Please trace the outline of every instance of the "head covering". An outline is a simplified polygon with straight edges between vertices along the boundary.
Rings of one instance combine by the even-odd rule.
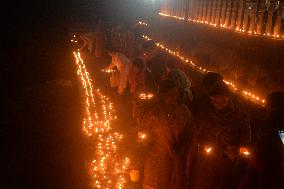
[[[212,87],[209,92],[210,97],[211,96],[224,95],[229,95],[229,89],[227,85],[222,81],[219,81],[212,85]]]
[[[159,83],[159,87],[158,92],[159,96],[166,94],[166,93],[175,88],[176,88],[176,86],[174,82],[172,80],[166,79],[167,80],[163,80]]]
[[[219,74],[214,72],[209,72],[203,77],[202,84],[205,88],[207,88],[216,83],[216,82],[223,81],[223,77]]]
[[[267,105],[274,109],[274,110],[284,112],[284,91],[276,91],[278,92],[273,92],[268,95],[267,98]]]
[[[185,73],[178,69],[174,69],[170,71],[168,75],[168,78],[176,83],[179,82],[180,84],[180,88],[185,89],[190,89],[191,85],[191,83],[187,77]]]

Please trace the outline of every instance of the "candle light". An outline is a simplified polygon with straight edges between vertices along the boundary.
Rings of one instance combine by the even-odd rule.
[[[241,155],[246,156],[246,157],[250,155],[250,153],[248,149],[244,147],[241,147],[240,150],[239,150]]]
[[[86,66],[81,56],[80,52],[73,52],[73,53],[77,67],[77,73],[81,82],[82,89],[84,93],[83,96],[85,100],[84,111],[84,115],[82,127],[85,134],[90,137],[95,136],[97,137],[91,139],[96,147],[96,156],[94,160],[90,163],[91,176],[93,180],[92,185],[96,188],[125,188],[127,180],[126,181],[125,175],[130,161],[127,157],[123,159],[117,152],[118,148],[118,142],[123,139],[123,135],[115,131],[111,127],[111,121],[115,119],[114,110],[113,105],[108,98],[101,93],[99,89],[95,90],[93,86],[93,82],[86,68]]]
[[[140,93],[139,96],[140,99],[145,100],[149,100],[153,98],[154,94],[150,93]]]
[[[238,32],[239,31],[243,33],[247,33],[249,35],[254,35],[256,36],[260,34],[259,32],[257,35],[256,31],[246,31],[243,29],[237,27],[235,30],[232,31]],[[186,18],[182,17],[178,17],[174,15],[164,14],[166,13],[159,12],[158,14],[161,16],[168,17],[180,20],[184,20]],[[280,36],[278,35],[274,36],[276,35],[272,35],[269,33],[264,33],[263,36],[269,37],[271,39],[278,39],[279,41]],[[197,20],[193,19],[192,21],[192,19],[188,19],[188,21],[192,22],[196,22],[201,24],[205,24],[209,25],[207,21]],[[220,29],[233,29],[229,26],[228,28],[225,24],[220,24]],[[216,24],[212,24],[212,26],[217,27],[217,25]],[[283,40],[284,36],[283,37],[281,40]],[[211,26],[211,23],[210,24]]]
[[[205,145],[204,150],[207,154],[210,154],[212,151],[212,147],[208,146],[206,146]]]
[[[186,56],[181,56],[180,53],[170,49],[171,48],[167,47],[160,42],[156,43],[155,43],[157,47],[163,50],[176,57],[177,57],[183,62],[188,64],[190,58],[184,57]],[[265,100],[257,95],[247,91],[248,90],[241,90],[243,95],[249,99],[263,106],[265,105]],[[210,70],[207,69],[200,66],[196,66],[196,64],[192,62],[191,60],[189,65],[190,65],[196,70],[202,73],[206,73],[210,71]],[[239,90],[233,82],[230,82],[226,80],[223,80],[226,84],[230,86],[234,91],[238,91]],[[152,40],[151,38],[145,35],[142,35],[142,37],[146,40]],[[143,99],[146,98],[146,94],[140,94],[139,98]]]

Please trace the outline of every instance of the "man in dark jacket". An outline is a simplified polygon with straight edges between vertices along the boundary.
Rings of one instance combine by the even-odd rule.
[[[240,185],[240,189],[250,189],[248,188],[265,189],[267,188],[272,189],[278,189],[283,188],[284,181],[283,172],[283,155],[284,151],[283,144],[279,135],[279,131],[284,131],[284,91],[280,91],[271,93],[267,98],[267,103],[266,107],[267,113],[267,118],[260,127],[258,138],[255,148],[254,148],[252,165],[247,174]]]

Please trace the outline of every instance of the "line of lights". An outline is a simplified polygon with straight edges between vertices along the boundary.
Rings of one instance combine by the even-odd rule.
[[[147,26],[147,23],[140,21],[138,23],[139,25],[143,25]]]
[[[107,73],[113,73],[118,71],[115,69],[104,69],[100,71]]]
[[[226,29],[237,32],[238,33],[246,34],[254,36],[262,36],[267,37],[273,39],[278,39],[278,40],[282,39],[283,41],[284,37],[284,34],[282,38],[278,35],[268,33],[264,33],[262,34],[258,32],[249,30],[250,31],[244,31],[246,30],[237,27],[235,29],[230,26],[226,26],[226,24],[222,24],[219,26],[217,26],[217,25],[207,21],[204,21],[196,19],[188,19],[188,21],[196,23],[208,25],[213,27],[222,29]],[[161,12],[157,13],[161,16],[168,17],[180,20],[185,20],[185,18],[184,17],[180,17],[173,15],[166,14]]]
[[[85,108],[83,123],[83,131],[86,135],[95,137],[94,141],[96,145],[96,155],[95,159],[90,164],[91,173],[92,181],[92,187],[97,188],[103,188],[108,189],[113,188],[120,189],[125,188],[127,180],[125,177],[126,172],[130,162],[129,158],[121,158],[117,152],[118,148],[118,143],[123,137],[123,135],[117,132],[113,131],[110,124],[112,120],[116,119],[114,112],[113,105],[108,98],[101,93],[99,89],[95,90],[93,88],[92,81],[81,56],[80,52],[72,52],[75,58],[75,62],[77,66],[77,73],[81,81],[82,86],[84,93],[85,103],[84,110]]]
[[[143,100],[149,100],[153,98],[154,94],[152,93],[141,93],[140,95],[139,93],[139,98]]]
[[[204,74],[205,74],[210,71],[208,70],[207,69],[197,65],[187,58],[181,55],[180,54],[180,53],[175,51],[168,48],[164,45],[160,43],[156,43],[155,42],[156,46],[172,55],[177,57],[183,62],[190,65],[191,67],[200,72]],[[243,95],[253,101],[262,105],[263,107],[265,104],[265,100],[262,98],[246,90],[241,90]],[[234,83],[230,82],[226,80],[223,80],[226,84],[230,86],[233,90],[237,91],[239,90]],[[152,39],[145,35],[142,35],[143,38],[148,41]]]

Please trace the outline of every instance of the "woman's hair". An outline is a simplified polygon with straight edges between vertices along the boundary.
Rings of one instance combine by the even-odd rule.
[[[174,69],[172,70],[168,73],[168,79],[172,80],[173,81],[177,84],[177,83],[181,83],[180,84],[179,88],[180,87],[183,89],[188,88],[188,90],[191,86],[191,82],[190,82],[185,74],[185,73],[178,69]]]
[[[143,44],[143,49],[146,50],[152,49],[155,48],[155,42],[152,40],[148,41]]]
[[[222,95],[228,96],[230,92],[228,86],[222,81],[218,81],[220,82],[215,82],[217,83],[213,84],[209,92],[209,95],[215,97],[213,96]]]
[[[214,72],[209,72],[203,77],[202,84],[205,88],[206,88],[210,87],[216,83],[222,81],[223,81],[223,77],[219,74]]]
[[[268,95],[266,99],[267,101],[267,105],[274,109],[278,111],[284,111],[284,91],[276,91],[278,92],[273,92]]]
[[[159,96],[161,96],[172,90],[176,88],[176,86],[174,82],[171,80],[168,79],[160,81],[158,91]]]
[[[142,70],[144,67],[144,62],[141,58],[137,58],[133,61],[133,65],[139,69],[137,70]]]

